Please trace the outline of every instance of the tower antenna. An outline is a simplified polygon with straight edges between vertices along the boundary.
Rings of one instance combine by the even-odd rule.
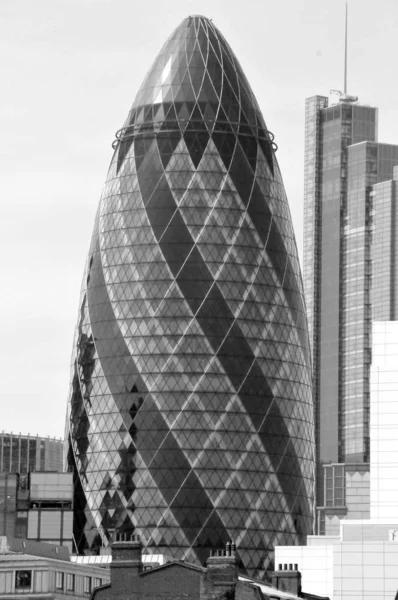
[[[339,97],[339,101],[350,102],[355,102],[359,100],[357,96],[348,95],[347,90],[347,49],[348,43],[347,45],[348,37],[348,1],[346,0],[345,5],[345,35],[344,58],[344,85],[343,92],[340,90],[330,90],[330,94],[335,94]]]
[[[344,65],[344,93],[346,96],[347,92],[347,42],[348,20],[348,4],[346,0],[345,5],[345,44]]]

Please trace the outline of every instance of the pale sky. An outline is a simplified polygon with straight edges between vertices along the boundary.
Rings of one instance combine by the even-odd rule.
[[[300,255],[302,246],[304,131],[304,98],[315,94],[328,95],[330,89],[341,89],[343,82],[344,0],[169,0],[0,0],[0,174],[0,266],[3,284],[0,299],[1,408],[0,430],[63,437],[69,381],[69,368],[81,280],[96,209],[112,153],[111,145],[116,130],[120,128],[145,74],[170,32],[189,14],[202,14],[212,19],[233,48],[255,92],[267,124],[279,146],[278,155],[293,218]],[[398,144],[398,118],[396,60],[398,53],[398,0],[349,0],[349,63],[348,92],[358,95],[361,102],[379,107],[379,141]]]

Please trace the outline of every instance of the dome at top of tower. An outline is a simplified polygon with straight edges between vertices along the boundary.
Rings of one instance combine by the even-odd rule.
[[[154,104],[157,109],[154,115],[155,120],[162,117],[159,106],[164,103],[178,103],[177,117],[186,120],[190,115],[186,106],[180,106],[179,103],[196,103],[205,119],[215,119],[220,108],[227,109],[226,116],[233,121],[239,121],[242,117],[255,127],[260,113],[255,97],[235,55],[222,35],[209,19],[202,16],[193,16],[183,20],[166,41],[148,72],[133,102],[133,109]],[[146,115],[138,112],[136,120],[145,119]]]
[[[174,129],[183,133],[190,128],[201,129],[210,135],[216,130],[257,139],[273,172],[273,150],[277,147],[273,142],[273,134],[267,130],[264,120],[253,92],[234,53],[220,32],[208,18],[198,15],[185,18],[164,44],[147,74],[136,96],[123,128],[118,132],[116,144],[121,140],[125,142],[119,154],[123,157],[130,146],[130,138],[140,132],[151,130],[157,133]]]

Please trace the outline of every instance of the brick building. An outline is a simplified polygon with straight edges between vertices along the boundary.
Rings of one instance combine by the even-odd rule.
[[[225,550],[216,550],[208,559],[205,567],[195,565],[182,561],[172,561],[162,565],[148,568],[143,561],[141,543],[137,535],[128,540],[125,535],[119,535],[112,546],[112,561],[110,565],[110,583],[94,589],[90,600],[297,600],[301,599],[312,600],[328,600],[319,596],[305,594],[301,589],[301,575],[292,564],[274,574],[272,585],[239,574],[239,560],[234,544],[227,543]]]

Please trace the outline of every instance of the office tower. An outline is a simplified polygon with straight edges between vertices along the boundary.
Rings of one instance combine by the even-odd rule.
[[[30,471],[61,471],[63,464],[63,440],[47,437],[42,437],[3,432],[0,433],[0,472],[13,473],[26,473]]]
[[[312,351],[316,432],[318,531],[329,532],[327,524],[338,527],[339,518],[346,515],[350,518],[366,518],[369,514],[369,373],[371,357],[371,328],[372,238],[382,240],[385,233],[377,226],[382,216],[374,216],[372,185],[392,178],[394,164],[398,164],[398,146],[377,143],[377,109],[357,103],[355,98],[342,94],[337,104],[329,106],[327,97],[316,96],[306,100],[304,244],[304,281]]]
[[[83,283],[74,348],[67,425],[69,436],[69,464],[75,468],[75,537],[80,549],[95,553],[108,544],[114,531],[139,534],[147,551],[203,564],[211,551],[231,541],[237,543],[244,570],[262,577],[270,566],[274,543],[299,543],[312,531],[314,470],[313,414],[309,344],[301,277],[290,213],[276,157],[272,134],[267,129],[250,86],[232,50],[210,20],[197,16],[184,20],[163,46],[139,91],[123,128],[117,133],[113,156],[97,215]]]

